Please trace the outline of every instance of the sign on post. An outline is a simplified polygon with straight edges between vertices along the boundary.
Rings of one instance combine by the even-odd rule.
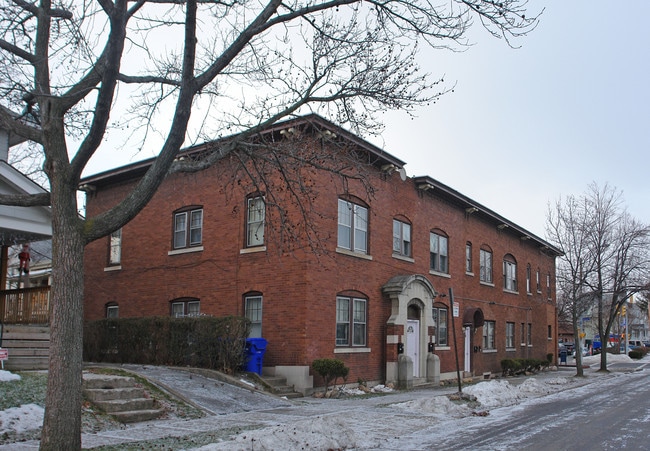
[[[0,368],[4,369],[4,361],[8,359],[8,349],[6,349],[0,348],[0,364],[1,364]]]

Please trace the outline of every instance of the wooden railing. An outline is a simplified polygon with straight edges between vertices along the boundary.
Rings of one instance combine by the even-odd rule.
[[[44,325],[49,323],[49,312],[50,286],[45,287],[39,287],[5,290],[0,290],[0,319],[5,324],[33,324]]]

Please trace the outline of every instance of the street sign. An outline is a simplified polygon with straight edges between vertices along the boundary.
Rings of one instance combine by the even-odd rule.
[[[0,361],[3,361],[8,359],[8,349],[4,349],[0,348]]]

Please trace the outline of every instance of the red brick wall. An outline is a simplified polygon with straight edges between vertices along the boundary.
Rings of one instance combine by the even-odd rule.
[[[168,177],[152,200],[136,218],[123,227],[122,265],[120,270],[105,271],[108,253],[108,237],[87,245],[85,260],[85,318],[89,320],[105,317],[105,303],[118,302],[120,317],[170,314],[170,300],[181,297],[200,298],[202,313],[214,315],[243,315],[243,294],[253,291],[263,293],[263,336],[269,341],[264,365],[310,365],[315,358],[340,358],[351,369],[348,381],[384,379],[385,359],[395,360],[395,345],[386,345],[387,321],[390,315],[390,303],[380,289],[392,276],[406,274],[422,274],[431,282],[436,292],[445,294],[453,287],[455,300],[460,305],[460,318],[454,318],[462,370],[463,344],[462,312],[469,307],[481,307],[486,320],[496,321],[496,353],[472,352],[474,371],[500,371],[500,360],[509,357],[544,357],[558,345],[547,339],[547,325],[556,327],[554,306],[546,300],[546,274],[551,272],[554,298],[554,259],[541,252],[534,240],[522,240],[508,229],[501,231],[493,223],[439,198],[435,190],[426,192],[417,189],[411,178],[403,182],[397,173],[387,176],[374,169],[369,177],[375,191],[370,198],[360,184],[350,183],[347,193],[364,199],[369,206],[369,261],[337,253],[337,198],[345,193],[338,177],[324,173],[310,172],[313,219],[323,249],[317,254],[310,250],[304,233],[296,232],[297,239],[282,241],[293,247],[291,254],[283,251],[267,226],[267,252],[239,253],[244,246],[245,199],[254,189],[244,177],[231,186],[223,175],[229,173],[224,164],[195,174],[179,174]],[[346,291],[358,292],[368,298],[368,353],[335,354],[335,295]],[[203,251],[170,256],[172,233],[172,212],[187,205],[203,205]],[[429,231],[438,228],[448,234],[450,278],[429,274]],[[412,225],[413,263],[392,257],[392,219],[397,216],[408,218]],[[87,213],[89,217],[118,202],[133,184],[101,187],[87,200]],[[505,253],[516,257],[519,294],[505,293],[502,288],[502,260]],[[479,249],[485,243],[493,250],[493,288],[479,283]],[[520,347],[520,323],[533,323],[533,347]],[[442,372],[454,372],[456,364],[452,350],[439,350]],[[505,321],[515,321],[515,351],[505,351]],[[473,244],[474,276],[465,274],[465,245],[468,240]],[[527,263],[533,267],[533,295],[526,295],[525,279]],[[288,215],[298,223],[302,221],[296,205],[287,204]],[[542,294],[536,293],[534,272],[539,267],[541,271]],[[473,338],[473,345],[482,346],[482,331],[479,327]],[[449,323],[449,342],[453,350],[452,328]]]

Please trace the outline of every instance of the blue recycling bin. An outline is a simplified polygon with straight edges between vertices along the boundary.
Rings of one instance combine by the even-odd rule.
[[[560,350],[560,363],[568,364],[567,363],[567,352],[566,350],[562,350],[561,352]]]
[[[248,338],[246,341],[246,371],[253,372],[262,375],[263,359],[267,345],[267,340],[263,338]]]

